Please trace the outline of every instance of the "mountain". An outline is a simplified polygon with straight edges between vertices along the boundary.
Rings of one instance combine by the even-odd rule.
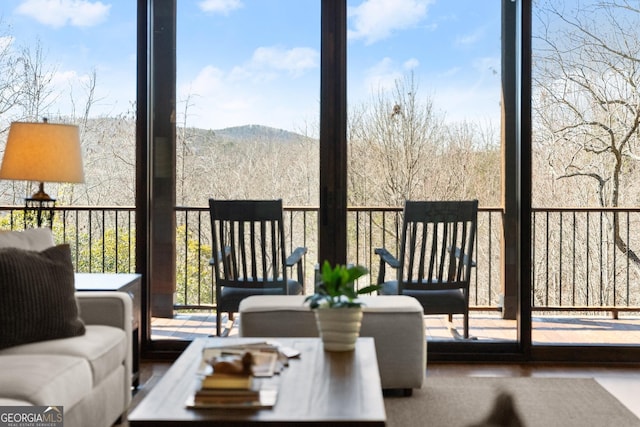
[[[298,141],[305,138],[303,135],[281,129],[272,128],[267,126],[253,124],[241,126],[231,127],[212,131],[217,138],[235,142],[246,141],[284,142],[291,142]]]

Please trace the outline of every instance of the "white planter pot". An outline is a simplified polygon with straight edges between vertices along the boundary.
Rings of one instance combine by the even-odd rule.
[[[324,349],[328,351],[349,351],[354,349],[360,331],[362,316],[362,307],[352,307],[350,308],[319,308],[314,310],[318,330],[323,343]]]

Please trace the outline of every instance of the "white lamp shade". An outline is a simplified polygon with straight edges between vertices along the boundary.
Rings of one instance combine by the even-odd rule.
[[[0,178],[15,180],[22,180],[42,182],[57,182],[80,183],[84,182],[84,177],[78,127],[74,125],[43,123],[13,122],[10,128],[2,164],[0,168]]]

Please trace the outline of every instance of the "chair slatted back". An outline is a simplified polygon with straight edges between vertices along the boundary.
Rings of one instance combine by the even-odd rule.
[[[450,289],[469,289],[474,246],[476,234],[478,200],[471,201],[407,201],[405,205],[399,257],[398,280],[401,289],[427,290]]]
[[[221,261],[213,263],[216,282],[223,286],[246,288],[284,288],[287,281],[285,263],[285,244],[284,237],[282,200],[219,200],[209,199],[212,233],[212,259]]]

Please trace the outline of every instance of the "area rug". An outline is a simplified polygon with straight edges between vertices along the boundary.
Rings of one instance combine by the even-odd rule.
[[[602,427],[609,426],[640,427],[640,420],[625,406],[593,379],[585,378],[539,378],[455,377],[428,377],[422,389],[414,390],[412,397],[388,397],[384,399],[389,427],[410,427],[414,426],[445,427],[464,427],[480,421],[489,413],[495,397],[500,391],[510,392],[514,398],[516,407],[526,427]]]

